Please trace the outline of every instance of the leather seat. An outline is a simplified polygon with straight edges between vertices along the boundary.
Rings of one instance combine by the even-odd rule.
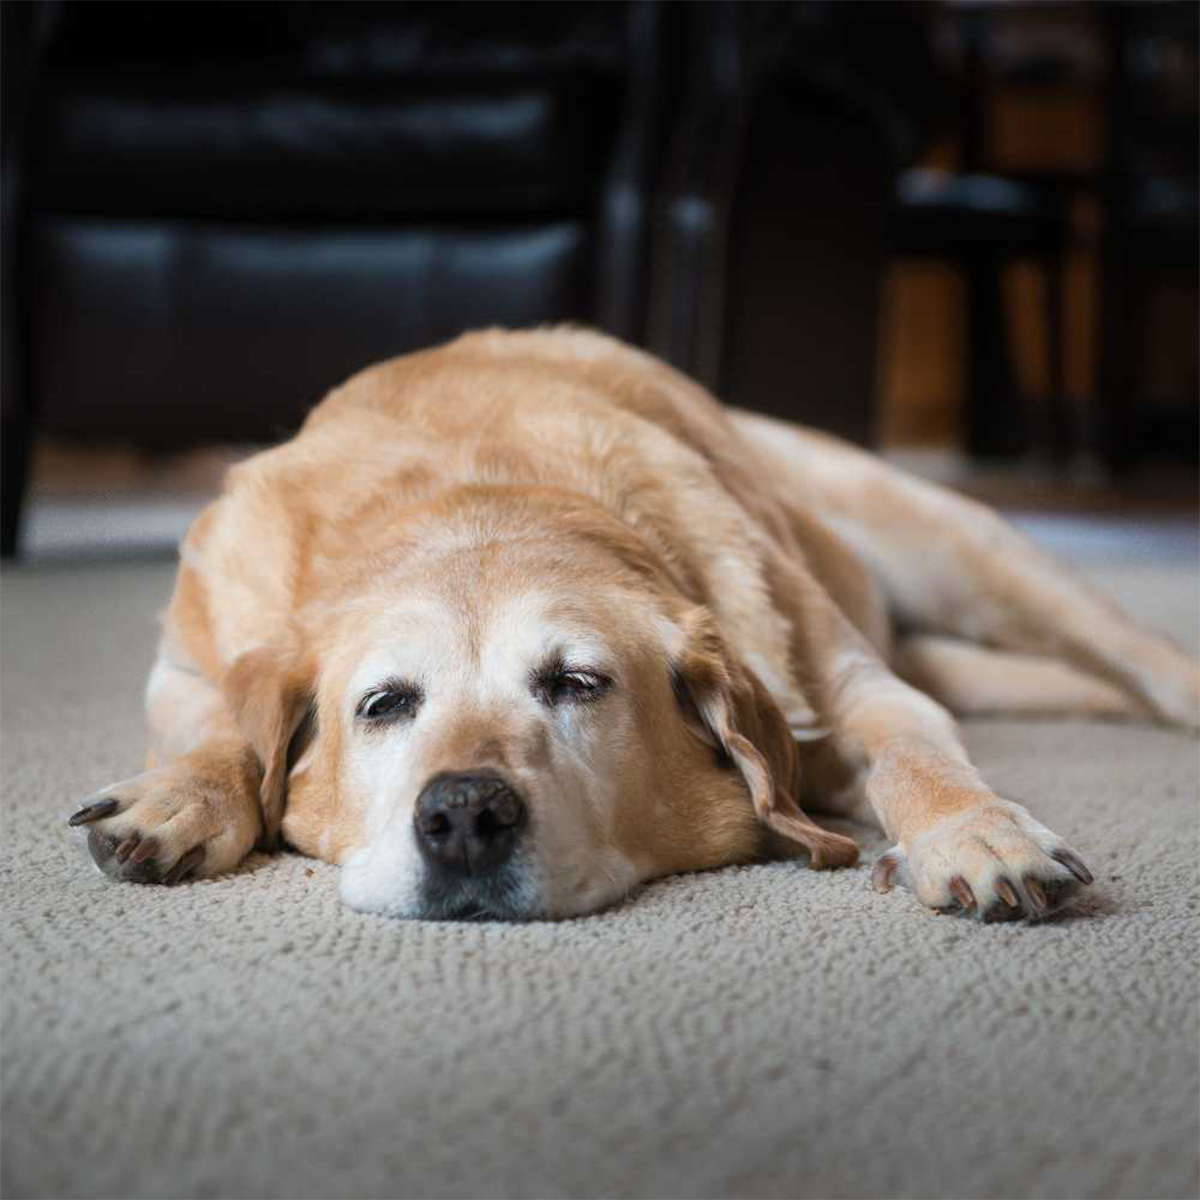
[[[647,215],[663,122],[659,7],[639,2],[531,6],[506,1],[482,4],[5,3],[5,550],[13,547],[30,430],[77,442],[124,441],[151,448],[276,439],[294,429],[326,390],[368,363],[454,336],[467,327],[575,319],[638,338],[644,305]]]
[[[124,79],[114,85],[69,83],[49,97],[32,139],[33,203],[47,210],[180,218],[281,219],[304,217],[343,219],[580,211],[586,207],[585,184],[601,170],[617,109],[610,79],[590,92],[576,83],[508,86],[441,83],[436,87],[297,86],[185,87],[172,82],[151,92]],[[591,118],[601,100],[609,118],[602,123]]]
[[[911,69],[912,54],[879,54],[876,20],[860,22],[841,4],[779,2],[668,5],[646,0],[559,3],[188,3],[4,0],[4,223],[3,552],[14,550],[31,431],[82,442],[118,441],[153,448],[285,437],[326,390],[363,365],[485,325],[580,320],[655,349],[736,401],[868,439],[873,396],[870,375],[892,163],[852,110],[864,96],[875,129],[904,107],[881,78]],[[784,106],[754,101],[767,77],[802,85]],[[803,48],[778,69],[758,70],[759,46]],[[719,84],[730,53],[748,56],[733,94]],[[671,336],[651,336],[650,292],[660,297]],[[745,40],[736,27],[748,16],[761,35]],[[887,68],[855,74],[864,55]],[[762,20],[791,30],[782,40]],[[826,74],[810,94],[802,81]],[[863,202],[842,202],[848,186]]]

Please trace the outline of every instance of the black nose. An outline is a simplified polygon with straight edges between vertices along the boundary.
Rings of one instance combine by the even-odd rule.
[[[451,872],[466,875],[481,875],[493,869],[510,856],[526,821],[526,805],[514,788],[495,772],[441,773],[429,781],[417,799],[414,818],[416,837],[423,855],[430,861]]]

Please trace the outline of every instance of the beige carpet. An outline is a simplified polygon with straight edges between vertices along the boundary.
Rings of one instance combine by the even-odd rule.
[[[18,568],[3,575],[3,1059],[2,1164],[4,1196],[284,1197],[561,1196],[864,1197],[1196,1197],[1198,1190],[1197,743],[1162,730],[1068,723],[976,722],[968,740],[985,773],[1083,851],[1099,880],[1075,915],[1036,927],[980,926],[924,915],[906,894],[871,895],[866,870],[818,875],[787,863],[663,881],[614,912],[565,923],[518,926],[393,923],[340,908],[333,869],[292,856],[257,860],[235,877],[168,890],[107,884],[87,864],[63,825],[77,798],[138,768],[141,753],[140,686],[154,649],[153,615],[170,588],[167,565]],[[1198,598],[1196,570],[1139,564],[1106,571],[1104,582],[1144,617],[1195,643]]]

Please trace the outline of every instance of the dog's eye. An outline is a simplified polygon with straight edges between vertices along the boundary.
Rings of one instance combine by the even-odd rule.
[[[612,686],[612,679],[596,671],[555,665],[539,673],[534,679],[534,692],[543,703],[551,706],[588,703],[597,699]]]
[[[364,696],[357,706],[356,715],[367,722],[380,723],[415,716],[422,697],[419,689],[410,685],[395,685],[373,691]]]

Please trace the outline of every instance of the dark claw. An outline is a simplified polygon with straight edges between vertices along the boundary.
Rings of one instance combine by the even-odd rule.
[[[1093,882],[1094,878],[1091,872],[1078,856],[1068,849],[1060,848],[1052,852],[1051,857],[1067,868],[1082,884],[1089,885]]]
[[[898,864],[896,857],[888,851],[877,859],[872,869],[871,884],[877,892],[885,893],[891,890],[892,884],[892,877]]]
[[[119,806],[119,802],[114,799],[107,799],[83,807],[69,818],[68,825],[74,827],[111,815]]]
[[[147,861],[158,847],[152,838],[139,843],[123,862],[119,860],[117,852],[131,839],[118,843],[118,839],[104,833],[99,828],[93,827],[88,831],[88,847],[93,859],[109,878],[131,883],[146,884],[158,882],[158,871],[154,861]]]
[[[140,834],[134,833],[128,837],[118,845],[114,853],[116,860],[120,863],[124,863],[137,848],[140,841]]]
[[[183,881],[203,860],[205,856],[205,850],[202,845],[193,848],[179,859],[162,878],[161,882],[168,886],[173,886]]]
[[[1023,914],[1018,894],[1010,881],[1002,876],[997,879],[995,887],[1000,899],[989,906],[982,916],[986,922],[995,922],[1019,919]]]
[[[152,837],[142,840],[133,853],[130,860],[134,864],[139,864],[152,857],[156,854],[159,847],[156,839]]]
[[[975,897],[968,883],[961,877],[955,877],[949,881],[949,890],[961,908],[965,911],[969,911],[975,907]]]
[[[1040,917],[1046,914],[1049,908],[1049,903],[1046,895],[1040,883],[1031,877],[1026,877],[1024,881],[1025,889],[1030,899],[1034,917]]]

